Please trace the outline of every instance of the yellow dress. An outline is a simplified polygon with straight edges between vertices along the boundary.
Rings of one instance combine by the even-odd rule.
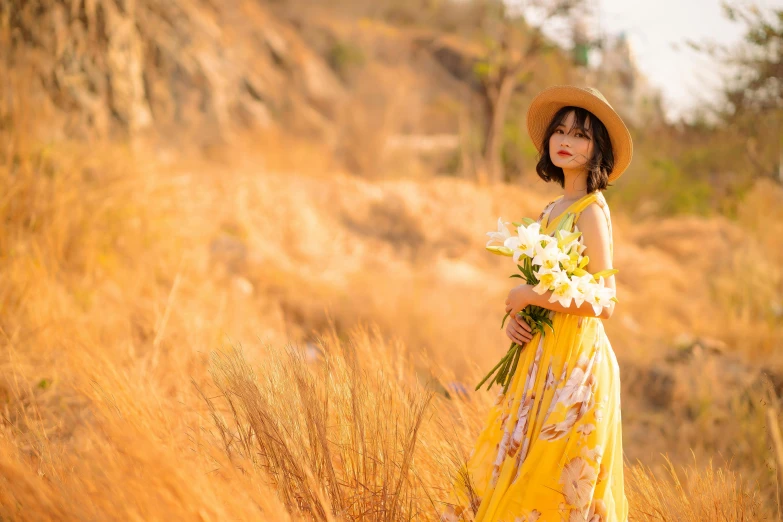
[[[554,332],[536,333],[524,350],[507,394],[503,394],[501,389],[467,462],[460,471],[454,486],[452,501],[457,508],[442,520],[474,520],[478,522],[628,522],[628,504],[624,491],[620,388],[620,374],[617,361],[600,319],[551,311]],[[578,230],[576,222],[583,209],[595,201],[603,210],[611,232],[610,213],[603,194],[594,191],[575,202],[550,224],[549,213],[557,199],[548,204],[539,218],[543,232],[551,234],[560,229]]]

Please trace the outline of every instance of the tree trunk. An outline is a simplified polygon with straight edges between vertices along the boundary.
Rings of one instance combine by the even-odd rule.
[[[487,118],[483,158],[488,178],[492,184],[504,181],[504,175],[502,159],[502,150],[506,117],[512,94],[516,85],[515,75],[504,75],[499,82],[499,86],[494,97],[488,92],[486,96]]]

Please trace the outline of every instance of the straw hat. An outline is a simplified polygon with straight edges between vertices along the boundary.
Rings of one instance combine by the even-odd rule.
[[[609,134],[614,156],[615,163],[612,171],[609,175],[609,182],[616,180],[627,168],[631,162],[633,151],[633,145],[630,133],[623,121],[601,93],[595,88],[564,85],[556,85],[543,90],[531,102],[527,115],[527,126],[529,134],[538,151],[542,153],[544,134],[553,117],[560,108],[567,106],[574,106],[584,108],[596,116],[605,126]]]

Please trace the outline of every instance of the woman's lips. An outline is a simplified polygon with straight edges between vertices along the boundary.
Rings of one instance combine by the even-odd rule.
[[[563,156],[572,156],[572,154],[568,152],[564,151],[560,151],[556,154]]]

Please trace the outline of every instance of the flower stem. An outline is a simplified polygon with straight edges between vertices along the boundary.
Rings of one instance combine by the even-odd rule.
[[[510,370],[510,372],[504,386],[504,394],[506,393],[516,370],[522,352],[525,347],[520,345],[517,350],[515,354],[513,364]]]
[[[504,357],[503,363],[494,378],[490,380],[490,384],[488,385],[487,390],[489,390],[494,383],[500,383],[507,371],[512,361],[513,357],[513,351],[516,344],[512,342],[511,346]]]
[[[476,386],[475,391],[478,391],[479,389],[490,376],[506,361],[510,354],[510,350],[487,375],[482,379],[480,383]],[[513,342],[512,345],[513,347]]]
[[[499,384],[502,383],[513,359],[513,351],[515,346],[512,342],[512,346],[509,351],[505,357],[505,361],[498,372],[495,378],[491,381],[489,388],[492,384],[497,383]]]

